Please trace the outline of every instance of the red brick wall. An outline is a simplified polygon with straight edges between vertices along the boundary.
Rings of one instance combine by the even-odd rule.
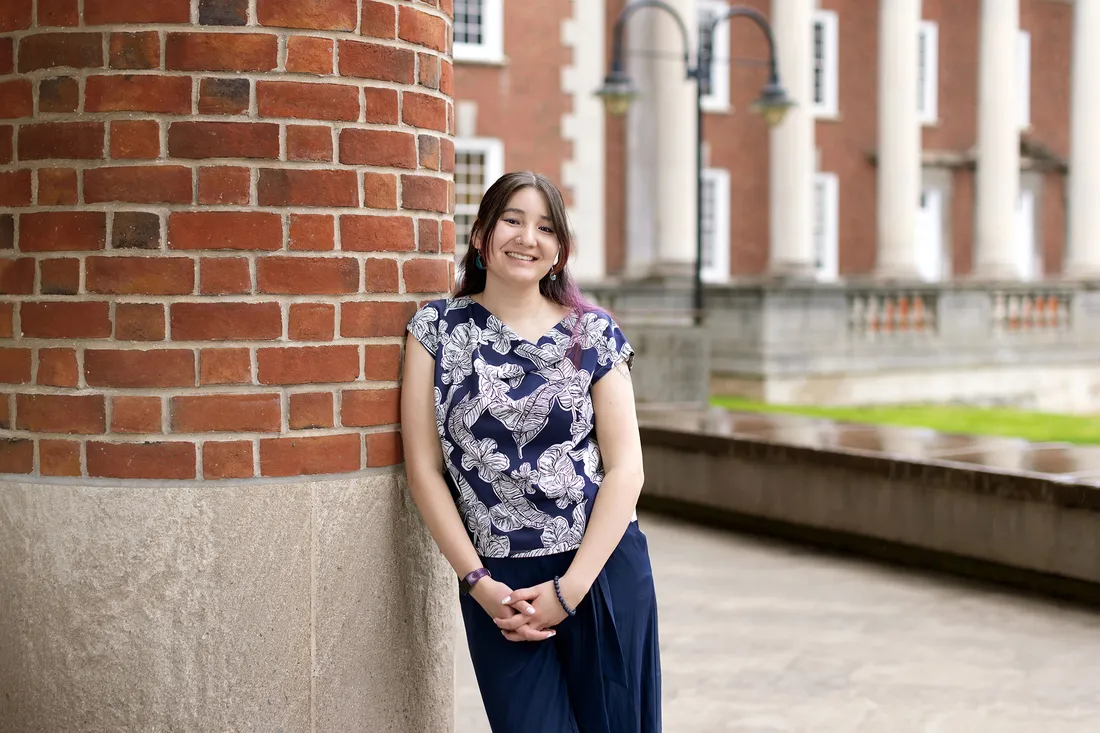
[[[445,137],[453,128],[450,80],[450,2],[415,2],[330,0],[233,0],[14,0],[7,0],[0,11],[0,340],[0,473],[117,478],[216,479],[348,472],[400,463],[397,399],[402,329],[418,303],[448,288],[454,227],[444,220],[453,207],[453,155]]]

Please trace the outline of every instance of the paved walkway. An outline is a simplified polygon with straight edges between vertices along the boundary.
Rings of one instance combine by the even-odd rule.
[[[659,598],[664,679],[665,730],[669,733],[733,731],[759,733],[784,731],[886,733],[1100,733],[1100,615],[937,576],[929,576],[644,515],[642,525],[650,540]],[[457,733],[489,733],[462,639],[459,644]]]

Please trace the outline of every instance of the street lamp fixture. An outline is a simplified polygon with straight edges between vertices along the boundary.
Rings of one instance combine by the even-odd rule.
[[[675,8],[662,0],[633,0],[620,12],[614,28],[611,67],[602,87],[594,93],[602,99],[609,114],[620,116],[626,114],[638,93],[632,79],[625,70],[623,48],[626,23],[635,12],[644,8],[655,8],[669,13],[678,25],[683,41],[686,78],[696,82],[697,151],[696,157],[696,243],[693,302],[694,322],[700,326],[703,318],[702,262],[703,258],[703,165],[702,140],[704,110],[703,99],[710,91],[714,56],[713,43],[716,26],[735,17],[743,17],[753,21],[766,36],[769,49],[769,77],[752,109],[761,115],[770,128],[780,124],[787,112],[795,103],[789,98],[779,82],[774,36],[766,17],[755,9],[742,6],[732,6],[710,18],[700,26],[697,58],[693,66],[690,54],[691,44],[687,25]]]

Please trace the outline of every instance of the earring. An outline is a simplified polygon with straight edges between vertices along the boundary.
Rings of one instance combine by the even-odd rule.
[[[484,270],[485,268],[483,261],[481,257],[480,251],[478,251],[475,262],[475,266],[479,269]]]
[[[549,278],[552,282],[557,280],[557,275],[553,268],[551,268],[551,269],[548,274],[549,274]]]

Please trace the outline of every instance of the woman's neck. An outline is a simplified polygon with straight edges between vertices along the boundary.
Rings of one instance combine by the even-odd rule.
[[[547,305],[554,305],[539,291],[538,287],[518,287],[499,282],[490,277],[487,281],[484,290],[475,297],[484,307],[504,320],[528,321],[535,318],[546,309]]]

